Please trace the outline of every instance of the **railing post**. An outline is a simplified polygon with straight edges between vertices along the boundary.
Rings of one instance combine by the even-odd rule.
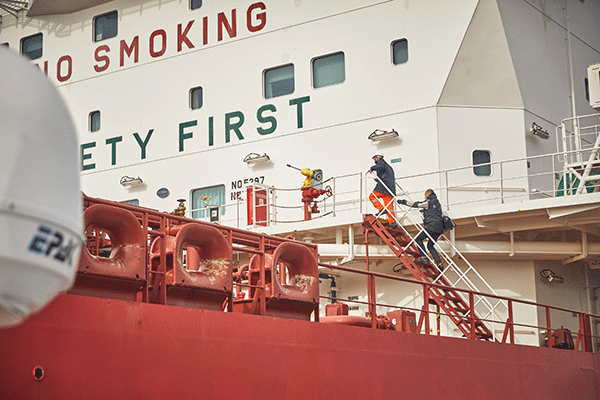
[[[336,215],[336,179],[334,176],[332,179],[332,184],[333,188],[332,193],[332,203],[333,201],[332,208],[332,216],[335,217]]]
[[[547,346],[548,348],[552,348],[554,344],[552,333],[550,317],[550,309],[547,305],[545,308],[546,312],[546,318],[547,338]]]
[[[271,196],[271,202],[272,206],[270,210],[268,210],[268,215],[271,215],[270,221],[271,221],[273,226],[277,224],[277,209],[276,198],[277,200],[276,190],[274,186],[271,186],[270,190],[268,190],[268,192]]]
[[[437,305],[436,306],[436,321],[437,335],[440,336],[441,336],[441,321],[440,308],[439,304]]]
[[[256,190],[254,186],[254,183],[252,183],[252,217],[253,215],[252,222],[252,227],[255,228],[256,226],[256,218],[257,220],[256,210],[255,205],[256,207]]]
[[[167,222],[165,217],[160,217],[160,231],[162,234],[162,239],[160,243],[160,264],[159,269],[160,285],[159,304],[166,305],[167,298],[166,275],[166,265],[167,259],[166,254],[167,226]],[[156,286],[154,289],[156,290]]]
[[[552,156],[552,173],[551,177],[553,185],[552,184],[553,190],[552,197],[556,197],[557,196],[556,177],[557,172],[556,171],[556,165],[555,158],[556,157]]]
[[[359,212],[362,216],[363,214],[363,179],[362,172],[360,172],[359,175]]]
[[[142,225],[145,239],[147,244],[146,247],[146,262],[145,281],[144,285],[142,289],[142,302],[147,303],[149,302],[149,288],[148,288],[150,280],[150,271],[149,273],[150,265],[150,246],[148,238],[149,227],[148,226],[148,213],[144,212],[142,216]]]
[[[371,275],[369,275],[371,285],[369,289],[371,294],[370,306],[371,314],[371,324],[372,328],[377,328],[377,321],[376,316],[377,318],[376,309],[376,297],[377,299],[375,292],[375,277]]]
[[[500,189],[501,203],[504,204],[504,191],[503,172],[503,161],[500,161]]]
[[[236,201],[236,227],[239,228],[240,226],[240,199],[238,194]]]
[[[425,327],[425,331],[428,336],[430,333],[429,312],[429,289],[430,291],[429,285],[425,284],[423,285],[424,297],[424,311]]]
[[[371,327],[376,329],[376,315],[375,300],[374,289],[375,291],[374,276],[369,273],[367,276],[367,292],[368,298],[367,300],[369,309],[369,313],[371,317]],[[366,271],[370,272],[369,259],[369,243],[368,239],[369,229],[365,229],[365,238],[364,242],[365,246],[365,253]]]
[[[445,182],[446,200],[446,207],[448,211],[450,209],[449,190],[449,183],[448,174],[448,170],[445,170]]]
[[[260,268],[259,273],[260,285],[261,285],[259,297],[260,305],[260,315],[266,315],[266,278],[265,263],[266,259],[265,254],[265,237],[261,234],[259,242],[259,249],[260,253],[259,258]],[[275,266],[272,267],[275,268]]]
[[[475,314],[474,309],[474,296],[473,291],[469,291],[469,311],[470,315],[471,333],[471,339],[475,341],[476,335]]]
[[[578,333],[577,342],[581,339],[582,347],[582,351],[587,352],[593,352],[593,344],[591,328],[591,319],[589,314],[583,313],[579,313],[579,322],[580,328]],[[576,349],[579,348],[577,344]]]
[[[510,322],[510,344],[514,344],[514,326],[513,313],[513,309],[512,300],[509,300],[508,303],[508,310]]]
[[[514,323],[513,319],[512,300],[508,300],[508,316],[507,320],[505,324],[505,327],[502,339],[502,343],[506,343],[506,339],[509,334],[510,334],[510,344],[514,344]]]

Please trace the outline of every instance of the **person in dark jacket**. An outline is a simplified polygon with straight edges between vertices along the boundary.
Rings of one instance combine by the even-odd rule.
[[[369,196],[369,199],[377,210],[380,212],[387,213],[389,225],[390,229],[397,227],[397,222],[394,211],[394,198],[396,194],[395,175],[393,168],[383,159],[383,154],[377,151],[372,158],[376,163],[366,173],[376,172],[378,179],[377,183],[373,191]]]
[[[427,248],[431,254],[439,271],[443,272],[443,266],[440,257],[435,248],[436,241],[443,232],[443,218],[441,205],[436,195],[432,189],[427,189],[424,195],[426,199],[423,201],[411,202],[404,199],[398,200],[398,203],[415,208],[419,208],[423,216],[424,230],[415,239],[420,255],[418,262],[427,263],[429,262],[426,256],[426,251],[423,243],[424,239],[428,239]]]

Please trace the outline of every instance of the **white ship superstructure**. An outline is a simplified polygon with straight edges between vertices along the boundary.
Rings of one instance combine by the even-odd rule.
[[[0,43],[29,56],[56,85],[70,107],[80,138],[82,187],[85,194],[172,212],[183,198],[190,218],[217,219],[220,223],[318,243],[322,262],[364,270],[366,250],[361,225],[365,214],[376,212],[366,198],[376,182],[366,174],[374,152],[382,152],[395,171],[399,197],[420,200],[425,189],[433,188],[458,227],[438,244],[461,268],[467,265],[456,250],[474,267],[497,294],[597,313],[596,288],[600,283],[600,194],[595,180],[600,120],[589,99],[599,85],[587,67],[600,62],[600,5],[593,1],[460,0],[456,1],[365,0],[170,1],[55,2],[38,0],[9,7],[1,0]],[[290,166],[323,171],[319,188],[331,188],[331,196],[322,195],[311,221],[304,221],[301,187],[304,176]],[[321,292],[334,292],[338,298],[364,300],[362,278],[326,270]],[[382,243],[370,243],[371,271],[407,277],[393,253]],[[381,289],[377,304],[412,307],[420,294]],[[538,330],[523,327],[515,332],[521,343],[539,343]],[[265,195],[265,208],[248,206],[248,188]],[[576,330],[577,320],[561,314],[554,323]],[[586,190],[574,185],[578,174],[588,176]],[[367,309],[358,303],[350,312],[362,316]],[[404,218],[406,230],[417,232],[410,218]]]

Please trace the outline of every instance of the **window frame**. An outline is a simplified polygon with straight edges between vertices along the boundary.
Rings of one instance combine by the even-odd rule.
[[[93,42],[95,43],[110,39],[115,37],[118,36],[118,25],[119,15],[117,10],[113,10],[109,12],[94,16],[93,19],[92,25],[93,27],[92,31],[93,35]],[[97,28],[96,24],[98,19],[109,15],[111,14],[116,14],[116,18],[115,19],[116,23],[115,30],[115,34],[112,36],[108,37],[104,37],[101,39],[97,40],[97,36],[96,32]]]
[[[220,188],[222,188],[222,193],[218,193],[223,196],[223,204],[210,204],[207,206],[219,207],[219,218],[225,215],[227,206],[227,189],[225,184],[216,184],[214,185],[196,188],[190,190],[190,198],[191,210],[195,210],[201,207],[195,207],[194,198],[194,193],[197,191]],[[192,211],[192,219],[196,219],[205,220],[210,219],[209,208],[206,207],[206,201],[202,200],[198,200],[203,203],[203,209],[196,211]],[[203,196],[200,193],[199,196]]]
[[[292,94],[295,92],[295,66],[292,62],[287,64],[281,65],[263,70],[263,99],[270,99],[284,96]],[[267,82],[267,74],[270,72],[290,67],[291,65],[292,79],[291,77],[292,83],[292,88],[291,92],[286,93],[282,94],[267,96],[267,85],[278,81]],[[272,88],[271,91],[272,93]]]
[[[487,150],[480,149],[476,149],[472,151],[472,158],[473,172],[475,176],[488,177],[493,176],[492,161],[492,156],[491,151]],[[475,152],[486,153],[490,159],[487,162],[475,163]],[[478,173],[478,171],[482,171],[484,169],[489,169],[489,174],[482,173]]]
[[[403,65],[407,63],[409,59],[408,46],[408,40],[405,38],[400,38],[402,39],[398,39],[391,42],[391,60],[393,65]],[[406,60],[402,62],[396,62],[396,56],[395,45],[399,43],[406,43]]]
[[[203,107],[203,90],[202,86],[198,86],[191,88],[189,91],[189,107],[191,110],[195,110],[199,109]],[[193,96],[194,91],[196,91],[199,89],[200,91],[200,104],[199,106],[194,108],[193,105],[194,105]]]
[[[93,110],[95,111],[91,111],[88,115],[88,128],[89,132],[93,133],[98,132],[101,128],[101,114],[100,110]],[[98,115],[98,128],[94,130],[93,121],[94,115]]]
[[[41,58],[43,55],[43,34],[42,32],[38,32],[38,33],[24,37],[20,39],[20,54],[24,55],[25,56],[31,60],[35,60]],[[41,37],[41,43],[39,51],[40,52],[39,56],[32,58],[29,54],[24,52],[24,45],[27,40],[35,37]]]
[[[134,199],[120,201],[120,203],[130,205],[139,206],[139,200],[138,198],[134,198]]]
[[[345,64],[345,53],[346,52],[342,51],[335,52],[315,57],[311,61],[311,84],[313,89],[318,89],[330,86],[338,85],[344,83],[346,79]],[[315,82],[317,75],[315,72],[315,62],[327,58],[342,54],[343,58],[343,80],[323,85],[317,86],[316,87]]]

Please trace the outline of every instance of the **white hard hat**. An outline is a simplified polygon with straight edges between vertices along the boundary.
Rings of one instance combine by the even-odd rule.
[[[384,157],[382,153],[381,152],[377,152],[373,154],[372,158],[376,157],[380,157],[382,158]]]

